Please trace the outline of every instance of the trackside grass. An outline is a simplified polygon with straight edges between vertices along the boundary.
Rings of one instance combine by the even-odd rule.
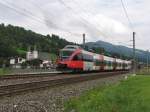
[[[9,73],[11,72],[9,71],[11,70],[7,69],[0,68],[0,75],[5,75]]]
[[[140,75],[140,76],[131,77],[126,80],[120,82],[120,83],[113,85],[97,88],[96,88],[85,93],[79,97],[75,97],[66,102],[64,106],[65,106],[65,112],[150,112],[150,76],[145,76]]]
[[[135,74],[140,75],[150,75],[150,68],[144,68],[140,70]]]

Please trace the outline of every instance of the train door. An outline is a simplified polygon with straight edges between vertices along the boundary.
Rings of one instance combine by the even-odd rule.
[[[92,71],[93,69],[94,64],[93,59],[93,55],[89,54],[82,53],[84,54],[82,54],[83,56],[83,70],[86,71]]]
[[[117,66],[116,59],[117,58],[114,58],[113,65],[113,70],[115,71]]]

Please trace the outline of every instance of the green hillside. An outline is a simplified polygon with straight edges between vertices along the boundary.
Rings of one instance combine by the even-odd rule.
[[[127,59],[132,59],[133,55],[133,49],[131,48],[125,47],[127,46],[116,45],[106,42],[100,40],[95,42],[90,42],[86,43],[86,46],[91,49],[96,48],[96,49],[101,48],[103,48],[108,55],[109,53],[112,57],[114,56],[118,58]],[[145,62],[146,64],[147,60],[147,56],[150,56],[150,53],[149,53],[146,51],[138,49],[136,49],[136,54],[135,52],[136,56],[136,60],[141,62]],[[150,58],[149,61],[150,63]]]
[[[46,52],[54,54],[58,54],[59,49],[63,48],[65,45],[70,44],[74,44],[74,43],[66,41],[67,40],[63,39],[56,35],[44,35],[38,34],[30,30],[27,30],[21,27],[9,25],[0,24],[0,64],[6,59],[13,56],[25,56],[25,54],[29,46],[32,48],[34,48],[34,46],[36,46],[38,50],[42,52]]]

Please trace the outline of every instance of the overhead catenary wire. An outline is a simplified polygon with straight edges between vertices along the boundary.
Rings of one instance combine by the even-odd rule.
[[[67,29],[65,29],[58,27],[60,28],[56,28],[58,29],[68,33],[75,36],[81,36],[83,34],[76,33],[71,31]],[[35,6],[42,11],[43,10],[38,4],[31,2],[29,3],[31,3]],[[68,17],[70,17],[69,15]],[[49,13],[48,12],[48,14],[49,14]],[[53,24],[54,24],[54,23],[53,22]]]
[[[84,8],[86,7],[81,7],[79,3],[75,0],[72,0],[72,2],[74,2],[79,8],[80,6],[80,10],[81,8],[85,13],[83,13],[89,17],[90,16],[89,13],[87,13],[85,12],[89,11],[89,10],[86,9],[90,7],[88,7]],[[98,22],[98,26],[102,28],[99,23]],[[125,46],[131,47],[131,45],[127,45]],[[132,41],[130,41],[125,42],[128,43]],[[90,11],[93,10],[94,11],[93,9],[90,9]],[[110,37],[111,37],[111,36],[110,35]],[[119,43],[119,42],[118,41],[118,43]]]
[[[38,15],[38,17],[36,16],[31,12],[25,9],[21,8],[18,8],[11,5],[13,4],[11,4],[7,1],[3,2],[5,1],[1,2],[0,3],[1,4],[8,8],[9,9],[10,9],[17,13],[29,18],[29,17],[33,19],[32,20],[36,21],[37,22],[43,24],[41,25],[45,25],[45,23],[42,18],[41,19]],[[57,30],[60,30],[68,33],[74,35],[78,35],[67,30],[61,28],[57,28]],[[56,25],[53,23],[52,23],[52,24]]]
[[[126,5],[125,4],[123,1],[124,0],[121,0],[121,4],[125,13],[125,15],[128,21],[130,27],[132,31],[132,32],[136,32],[135,29],[133,26],[132,22],[130,18],[131,16],[129,18],[129,16]],[[139,31],[137,32],[139,33],[136,33],[136,38],[141,39],[141,37],[143,37],[142,33]]]
[[[84,7],[80,6],[80,5],[76,0],[72,0],[73,3],[77,5],[75,6],[77,6],[84,12],[84,16],[85,15],[88,17],[92,16],[88,13],[87,14],[87,9]],[[106,33],[103,33],[105,37],[111,37],[109,33],[108,35],[108,31],[106,35]],[[102,29],[103,29],[101,25],[100,25],[98,21],[97,26],[100,27]],[[102,32],[102,31],[101,30],[101,32]]]
[[[133,26],[128,14],[127,9],[123,1],[124,0],[121,0],[121,4],[123,8],[125,15],[128,21],[130,27],[132,31],[134,31]]]
[[[18,13],[24,16],[28,16],[32,18],[34,20],[40,23],[45,25],[45,24],[41,18],[39,17],[33,16],[35,15],[31,12],[27,10],[22,8],[20,9],[19,9],[16,7],[10,6],[13,5],[8,2],[9,1],[4,1],[8,4],[6,5],[4,2],[3,5],[4,5]],[[83,21],[81,22],[84,22],[86,24],[90,24],[91,26],[92,28],[93,24],[92,26],[91,23],[90,23],[82,17],[79,18]],[[79,34],[76,34],[69,31],[65,30],[61,28],[57,28],[57,29],[62,30],[69,33],[74,35],[78,35],[79,37]],[[64,7],[66,7],[72,10],[72,8],[66,5],[67,4],[62,0],[58,0],[63,2],[60,3],[64,3],[62,4],[66,6]],[[93,28],[98,30],[103,36],[107,37],[105,34],[98,29],[93,27]],[[72,12],[77,13],[75,11]]]
[[[72,8],[71,7],[66,5],[65,2],[64,2],[61,0],[58,1],[66,7],[66,8],[70,10],[71,9],[72,11]],[[79,35],[81,36],[83,34],[71,33],[70,31],[66,31],[70,33],[71,34],[80,36]],[[84,21],[89,22],[85,20],[84,18],[80,18],[82,19],[82,22],[86,22]],[[41,9],[39,5],[38,7],[37,3],[35,6]],[[72,12],[75,13],[75,11]],[[68,17],[70,17],[69,14]],[[88,23],[88,25],[89,24],[91,23]]]
[[[54,29],[57,29],[55,30],[64,31],[64,32],[69,34],[72,35],[77,36],[81,36],[83,35],[75,32],[72,32],[71,30],[58,27]],[[42,11],[43,9],[37,4],[30,1],[30,3],[34,5],[36,7]],[[54,22],[52,23],[57,26]],[[69,15],[68,17],[70,17]],[[49,13],[48,14],[49,16]]]
[[[132,47],[133,45],[122,42],[118,42],[119,45],[122,45],[128,47]]]
[[[84,24],[86,28],[86,26],[87,24],[91,26],[92,28],[96,30],[100,33],[105,37],[109,37],[97,28],[94,26],[92,25],[94,24],[92,24],[83,17],[82,16],[78,14],[79,15],[77,15]],[[65,0],[58,0],[59,2],[71,11],[76,15],[77,13],[78,12],[74,11],[74,9],[66,4],[64,1]]]
[[[36,19],[38,18],[34,16],[29,13],[25,13],[27,12],[20,10],[22,9],[18,9],[17,7],[10,6],[12,5],[8,2],[6,1],[4,2],[5,1],[1,2],[0,3],[1,4],[8,8],[9,9],[10,9],[17,13],[23,15],[21,16],[30,17],[33,19],[37,22],[42,23],[40,24],[44,24],[43,21],[39,20],[41,19]]]

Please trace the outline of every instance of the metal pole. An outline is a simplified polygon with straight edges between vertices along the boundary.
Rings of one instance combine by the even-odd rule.
[[[149,53],[149,50],[147,50],[147,72],[149,69],[149,55],[148,57]]]
[[[133,32],[133,74],[135,74],[136,70],[136,60],[135,57],[136,59],[135,52],[135,32]]]
[[[83,34],[83,49],[85,49],[85,34]]]

